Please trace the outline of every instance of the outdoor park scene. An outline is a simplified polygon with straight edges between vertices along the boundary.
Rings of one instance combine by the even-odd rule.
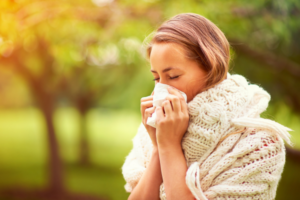
[[[258,84],[271,94],[271,100],[268,108],[261,117],[274,120],[293,130],[291,139],[293,146],[286,145],[286,162],[275,200],[300,200],[299,188],[300,179],[300,1],[294,0],[281,1],[277,0],[230,0],[226,1],[190,0],[183,1],[159,0],[65,0],[61,1],[45,0],[1,0],[0,5],[0,200],[26,199],[37,200],[44,199],[91,200],[120,200],[127,199],[129,195],[124,188],[125,183],[121,169],[126,157],[132,148],[132,140],[141,122],[140,103],[141,98],[150,95],[154,87],[153,77],[150,71],[150,62],[146,59],[144,44],[149,40],[148,36],[166,20],[179,13],[197,13],[209,19],[223,31],[231,45],[231,54],[230,73],[244,75],[250,83]]]

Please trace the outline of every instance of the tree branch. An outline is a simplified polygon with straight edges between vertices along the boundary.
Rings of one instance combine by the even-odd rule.
[[[11,66],[15,72],[19,74],[24,78],[26,79],[26,80],[30,85],[30,86],[34,88],[39,86],[39,81],[37,77],[29,70],[28,69],[20,60],[19,53],[20,55],[20,52],[19,47],[16,46],[10,56],[6,57],[0,56],[0,59],[1,65],[5,65],[5,64]],[[2,67],[4,66],[0,66]]]
[[[271,53],[269,52],[264,52],[256,50],[250,47],[245,43],[237,40],[235,39],[229,39],[229,41],[232,47],[239,52],[256,61],[262,63],[271,67],[277,71],[278,72],[282,72],[284,71],[296,79],[300,79],[300,65],[292,61],[279,56]]]

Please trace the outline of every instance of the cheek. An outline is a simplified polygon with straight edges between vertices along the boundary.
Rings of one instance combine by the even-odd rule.
[[[186,93],[187,97],[187,102],[191,101],[199,92],[199,83],[195,81],[193,82],[191,82],[187,84],[186,83],[186,87],[184,91]]]
[[[193,89],[194,88],[192,88],[187,84],[186,84],[180,83],[182,84],[177,84],[179,85],[175,86],[176,85],[172,86],[183,92],[187,95],[187,102],[189,102],[193,97],[193,92],[194,94]]]
[[[187,95],[187,102],[191,101],[199,92],[201,88],[201,83],[200,85],[199,80],[194,80],[194,81],[188,78],[187,79],[179,81],[175,84],[172,84],[172,86],[183,92]]]

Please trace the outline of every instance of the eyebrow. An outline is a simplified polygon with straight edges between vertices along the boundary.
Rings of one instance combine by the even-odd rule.
[[[173,69],[176,69],[181,70],[179,68],[171,67],[167,67],[169,68],[165,68],[162,72],[164,73]],[[158,73],[154,70],[149,70],[153,73]]]

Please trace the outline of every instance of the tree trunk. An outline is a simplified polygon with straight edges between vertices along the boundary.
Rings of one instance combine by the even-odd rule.
[[[47,131],[48,152],[49,158],[48,162],[49,162],[48,166],[49,186],[50,191],[57,194],[62,193],[64,192],[63,175],[63,171],[62,162],[60,158],[59,151],[59,146],[55,131],[53,119],[54,107],[54,101],[53,103],[51,96],[49,99],[48,95],[42,94],[38,94],[38,97],[41,109],[45,118],[46,125]]]
[[[87,121],[86,116],[89,109],[90,103],[90,95],[86,95],[82,94],[76,98],[76,106],[79,112],[80,116],[80,126],[79,149],[79,164],[82,165],[88,165],[90,164],[89,159],[89,147],[88,138]]]
[[[87,123],[86,116],[88,109],[86,109],[84,105],[78,105],[79,109],[80,117],[80,126],[79,151],[80,156],[79,159],[79,164],[83,165],[87,165],[90,164],[89,161],[89,150],[87,128]]]
[[[300,163],[300,150],[293,148],[292,148],[288,146],[286,146],[286,150],[287,156],[296,161]]]

